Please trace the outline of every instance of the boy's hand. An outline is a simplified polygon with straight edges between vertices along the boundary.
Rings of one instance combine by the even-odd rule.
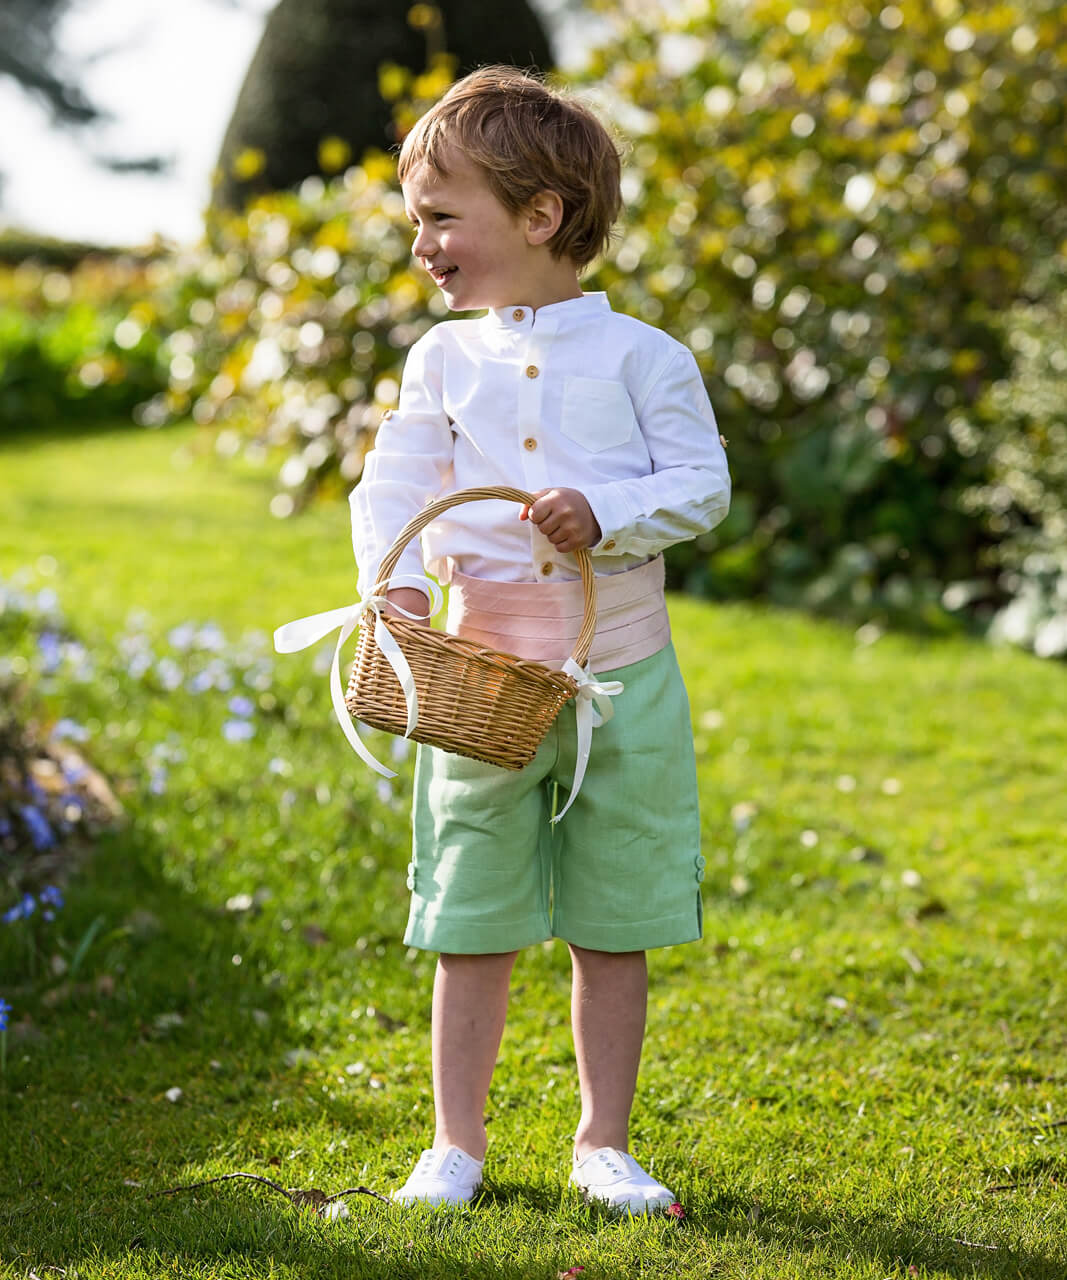
[[[530,519],[559,552],[569,552],[593,546],[600,541],[602,535],[600,527],[585,496],[579,490],[568,488],[557,488],[538,491],[533,494],[535,501],[520,512],[520,519]]]
[[[403,609],[417,616],[410,620],[415,622],[419,625],[429,626],[430,622],[426,615],[429,608],[428,596],[419,589],[410,587],[404,588],[400,587],[387,590],[387,605],[385,611],[387,615],[403,617],[406,615],[397,612],[398,608]]]

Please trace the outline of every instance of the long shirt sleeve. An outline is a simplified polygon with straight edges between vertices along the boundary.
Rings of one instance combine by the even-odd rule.
[[[731,488],[726,459],[713,410],[695,360],[689,351],[681,350],[669,358],[635,409],[653,469],[649,475],[591,485],[583,490],[601,527],[602,538],[594,553],[649,557],[680,541],[693,538],[717,525],[728,512]]]
[[[451,467],[453,438],[448,416],[442,405],[443,369],[443,348],[427,340],[428,334],[413,345],[406,359],[397,411],[387,414],[378,428],[374,449],[367,455],[361,481],[350,495],[353,545],[358,567],[358,581],[361,597],[368,594],[375,583],[379,564],[404,525],[441,491]],[[413,539],[403,551],[394,574],[417,574],[423,572],[423,559],[419,539]]]

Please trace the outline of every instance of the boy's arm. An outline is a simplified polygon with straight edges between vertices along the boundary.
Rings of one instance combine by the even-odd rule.
[[[380,561],[406,523],[441,491],[452,460],[453,438],[450,421],[443,407],[443,350],[430,331],[411,348],[405,364],[398,409],[385,415],[377,431],[374,447],[365,459],[362,477],[350,495],[353,546],[359,572],[359,595],[366,596],[375,584]],[[408,543],[393,574],[422,574],[423,564],[419,538]],[[420,599],[419,610],[425,609],[425,593],[407,585],[396,590],[415,591]]]
[[[652,470],[648,475],[582,487],[602,536],[592,549],[596,554],[653,556],[673,544],[697,537],[717,525],[728,513],[731,487],[726,457],[715,416],[695,360],[691,353],[683,349],[668,359],[635,406],[638,422],[651,458]]]

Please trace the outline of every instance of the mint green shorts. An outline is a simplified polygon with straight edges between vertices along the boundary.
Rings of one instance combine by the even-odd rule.
[[[701,855],[697,784],[688,698],[671,644],[651,657],[599,676],[623,681],[626,690],[613,699],[614,717],[594,730],[586,775],[573,807],[554,827],[549,819],[565,805],[573,779],[576,748],[574,703],[566,704],[532,762],[521,771],[510,771],[421,745],[418,752],[413,805],[413,856],[407,872],[412,898],[405,941],[408,946],[446,953],[475,954],[502,953],[556,937],[590,950],[626,952],[684,943],[702,936],[701,890],[705,861]]]

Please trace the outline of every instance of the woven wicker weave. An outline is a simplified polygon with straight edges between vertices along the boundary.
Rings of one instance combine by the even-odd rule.
[[[521,769],[533,759],[547,731],[565,703],[576,695],[578,685],[569,675],[391,615],[382,619],[409,662],[416,686],[419,718],[411,739],[511,770]],[[354,664],[345,699],[348,710],[358,721],[403,736],[407,723],[407,707],[399,681],[375,641],[373,625],[362,626]],[[408,542],[445,510],[465,502],[498,498],[526,505],[534,500],[529,492],[502,486],[463,489],[430,504],[402,529],[381,564],[374,594],[382,592]],[[584,616],[572,657],[580,667],[586,664],[596,626],[596,586],[588,550],[575,552],[583,586]]]

